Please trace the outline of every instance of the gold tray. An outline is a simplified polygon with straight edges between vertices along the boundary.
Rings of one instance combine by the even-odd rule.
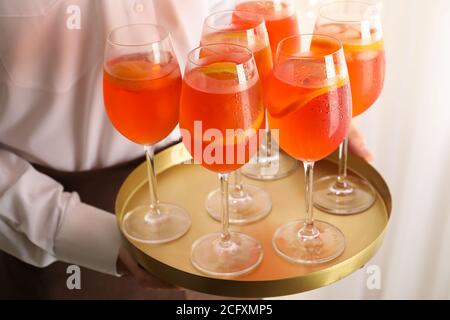
[[[349,173],[364,176],[377,190],[377,201],[368,211],[358,215],[346,216],[330,215],[315,209],[315,218],[327,221],[339,227],[346,236],[347,246],[343,254],[338,258],[328,263],[311,266],[298,265],[288,262],[277,255],[272,246],[271,240],[275,230],[284,223],[304,217],[304,183],[303,170],[298,170],[287,178],[275,181],[266,182],[244,179],[246,183],[261,186],[271,194],[273,205],[272,212],[261,221],[245,226],[231,226],[232,230],[245,232],[260,240],[264,248],[264,259],[260,266],[249,274],[233,279],[214,278],[197,271],[190,262],[191,245],[195,240],[208,233],[221,230],[220,223],[209,217],[204,207],[204,202],[208,193],[219,186],[217,175],[197,165],[181,164],[191,159],[183,144],[179,143],[156,155],[156,171],[158,175],[158,188],[162,201],[176,204],[188,210],[192,218],[192,227],[182,238],[167,244],[157,245],[144,244],[124,238],[127,245],[140,264],[155,275],[175,285],[210,294],[237,297],[262,297],[288,295],[318,288],[332,283],[341,279],[362,267],[371,259],[381,245],[390,216],[392,203],[389,189],[383,179],[374,168],[359,158],[349,155]],[[137,206],[148,203],[148,189],[145,163],[132,172],[123,184],[118,194],[116,202],[116,214],[118,225],[126,212]],[[314,177],[318,178],[337,171],[337,159],[335,154],[317,164]]]

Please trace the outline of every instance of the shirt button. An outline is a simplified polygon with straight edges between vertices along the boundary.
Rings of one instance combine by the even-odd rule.
[[[135,12],[139,14],[144,12],[145,8],[145,5],[141,2],[136,2],[134,6],[134,8]]]

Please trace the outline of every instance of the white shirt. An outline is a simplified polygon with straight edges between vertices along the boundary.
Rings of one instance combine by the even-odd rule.
[[[143,22],[160,24],[170,31],[176,54],[182,70],[188,51],[198,45],[201,32],[202,21],[208,12],[208,0],[0,0],[0,249],[28,263],[38,266],[46,266],[57,260],[73,263],[106,273],[115,274],[120,237],[113,215],[81,202],[77,194],[65,192],[59,183],[33,169],[31,162],[66,171],[79,171],[109,166],[142,156],[143,149],[121,136],[111,125],[104,111],[102,92],[102,69],[104,45],[107,34],[115,27],[126,24]]]

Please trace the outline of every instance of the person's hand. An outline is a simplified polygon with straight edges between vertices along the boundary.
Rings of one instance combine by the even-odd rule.
[[[349,135],[349,150],[362,158],[367,161],[370,162],[374,160],[374,156],[372,152],[367,148],[366,142],[363,135],[361,131],[356,125],[353,121],[351,124]]]
[[[181,290],[179,288],[159,279],[141,267],[138,263],[123,245],[122,245],[120,249],[118,258],[117,263],[117,272],[125,276],[132,276],[138,283],[142,287],[146,289],[161,290]]]

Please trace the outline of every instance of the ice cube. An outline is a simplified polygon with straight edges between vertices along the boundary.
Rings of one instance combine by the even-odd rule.
[[[328,35],[337,35],[345,32],[348,27],[348,26],[342,24],[336,23],[331,23],[327,24],[319,25],[316,29],[316,33]]]
[[[351,26],[349,26],[344,30],[346,31],[342,32],[338,35],[336,36],[342,41],[348,41],[352,42],[361,40],[361,34],[360,30],[355,27]]]

